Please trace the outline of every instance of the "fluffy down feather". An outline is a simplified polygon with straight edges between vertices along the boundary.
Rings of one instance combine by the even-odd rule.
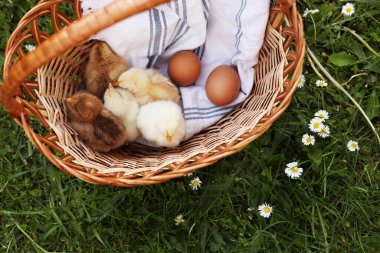
[[[171,83],[169,79],[156,70],[152,69],[132,68],[120,75],[117,85],[131,92],[136,98],[137,102],[141,105],[147,104],[147,103],[159,100],[169,100],[179,104],[180,98],[178,88],[173,84]]]
[[[108,45],[104,42],[99,41],[95,42],[91,49],[89,56],[89,60],[87,64],[85,73],[86,81],[86,89],[91,93],[96,96],[100,99],[103,99],[104,92],[108,87],[108,83],[115,83],[120,75],[128,69],[128,64],[121,57],[114,53]]]
[[[164,100],[149,103],[145,105],[141,106],[137,118],[137,125],[143,137],[150,142],[160,146],[167,147],[174,147],[178,146],[183,139],[185,132],[185,122],[183,114],[180,106],[172,101]]]
[[[139,106],[135,98],[129,91],[119,88],[115,88],[111,85],[106,91],[104,97],[104,107],[116,116],[120,118],[123,123],[126,130],[128,136],[127,141],[132,142],[136,140],[140,136],[140,132],[137,128],[137,115],[139,110]]]
[[[65,99],[70,122],[69,123],[76,132],[79,138],[95,151],[103,152],[107,152],[117,148],[124,144],[127,138],[127,134],[124,126],[121,120],[104,108],[100,100],[93,95],[87,92],[82,91],[75,94],[73,97]]]

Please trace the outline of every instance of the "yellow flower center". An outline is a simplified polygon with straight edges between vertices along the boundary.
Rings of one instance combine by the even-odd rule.
[[[320,114],[319,117],[321,118],[325,118],[324,114]]]
[[[320,124],[320,123],[317,122],[313,124],[313,126],[315,129],[319,128]]]
[[[349,14],[352,10],[350,7],[347,7],[346,10]]]
[[[307,137],[306,141],[309,143],[312,141],[310,137]]]
[[[269,213],[270,212],[270,208],[268,207],[264,207],[263,210],[265,213]]]
[[[293,167],[290,171],[293,173],[297,173],[298,172],[298,168],[297,167]]]
[[[196,180],[194,180],[193,183],[193,187],[197,187],[199,184],[200,183]]]
[[[356,148],[357,146],[358,145],[354,143],[350,146],[352,146],[352,148]]]

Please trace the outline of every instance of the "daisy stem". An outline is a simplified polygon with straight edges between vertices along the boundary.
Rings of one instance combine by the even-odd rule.
[[[325,109],[325,105],[324,94],[326,93],[322,92],[321,96],[322,94],[321,98],[322,96],[322,104]]]
[[[311,19],[313,23],[314,31],[314,38],[315,46],[317,41],[317,36],[316,25],[314,20],[313,15],[310,15]]]
[[[350,77],[350,79],[341,85],[345,85],[352,80],[357,77],[362,76],[368,76],[368,73],[358,73],[360,74],[356,74]]]
[[[356,151],[354,166],[354,168],[357,168],[357,164],[359,153],[360,152],[356,150],[355,153]]]
[[[375,55],[380,58],[380,54],[369,45],[364,39],[353,30],[347,27],[343,27],[343,29],[338,29],[340,30],[347,31],[353,35],[355,37],[369,50]]]
[[[307,47],[308,57],[309,61],[312,60],[326,76],[332,83],[350,99],[359,110],[362,114],[372,129],[375,134],[377,138],[379,143],[380,143],[380,137],[371,121],[368,117],[365,112],[362,108],[350,94],[345,90],[343,86],[334,79],[331,75],[322,65],[314,54],[310,49],[311,48]],[[320,75],[320,73],[316,71],[317,75]]]
[[[342,17],[343,13],[339,13],[339,14],[333,21],[333,23],[337,21],[338,19]]]
[[[308,60],[312,68],[321,80],[324,80],[325,78],[319,71],[312,60],[308,54],[306,54]]]

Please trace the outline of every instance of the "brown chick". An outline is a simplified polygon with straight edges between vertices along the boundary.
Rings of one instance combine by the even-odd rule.
[[[101,101],[97,97],[85,91],[80,91],[70,98],[66,98],[65,101],[67,105],[67,108],[70,124],[77,133],[79,138],[95,151],[104,152],[108,152],[119,147],[125,143],[127,139],[127,134],[124,126],[121,120],[105,109],[104,109]]]
[[[86,82],[86,89],[91,93],[96,96],[100,99],[104,99],[103,98],[105,91],[108,87],[108,83],[115,83],[120,75],[128,69],[128,65],[123,58],[114,53],[106,42],[98,41],[92,47],[89,56],[89,60],[87,64],[85,72]]]

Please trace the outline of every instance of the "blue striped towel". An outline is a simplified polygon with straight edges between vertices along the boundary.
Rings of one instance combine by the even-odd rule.
[[[189,139],[195,134],[215,123],[248,97],[253,87],[254,67],[258,60],[258,55],[263,42],[269,13],[270,0],[175,0],[131,17],[101,32],[92,38],[106,41],[116,53],[124,57],[132,67],[157,67],[162,73],[166,75],[168,61],[173,54],[181,50],[193,50],[201,58],[202,66],[202,73],[194,86],[180,89],[183,103],[183,107],[186,123],[186,134],[185,139]],[[224,64],[237,66],[242,83],[241,91],[237,99],[229,105],[222,107],[215,106],[208,100],[204,87],[208,76],[213,69]],[[82,8],[85,15],[110,3],[115,0],[82,0]]]

